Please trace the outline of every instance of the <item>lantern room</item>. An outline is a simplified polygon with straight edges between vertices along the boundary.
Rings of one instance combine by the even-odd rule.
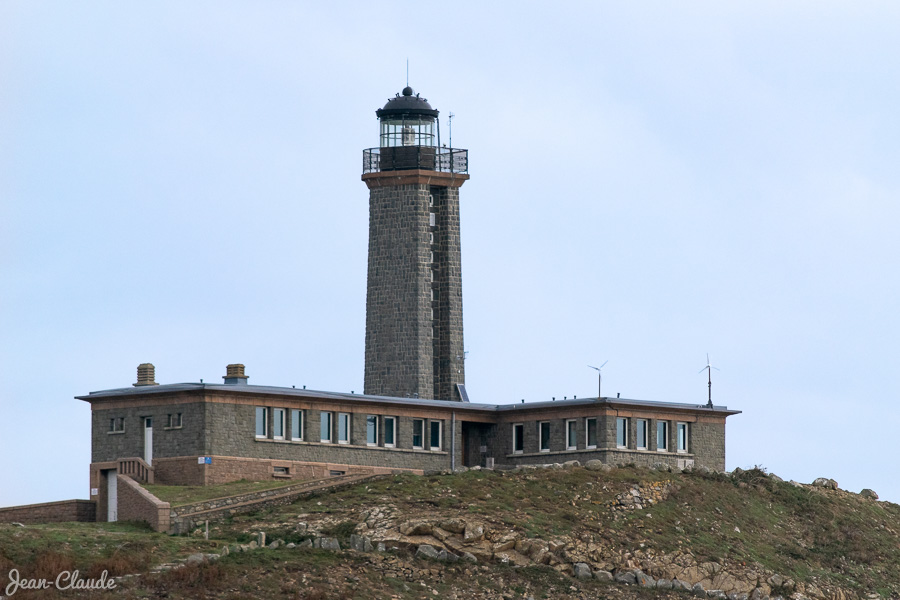
[[[432,108],[427,100],[414,93],[413,89],[407,85],[395,98],[390,99],[384,107],[375,112],[380,121],[380,147],[417,146],[433,147],[438,145],[436,130],[438,111]]]

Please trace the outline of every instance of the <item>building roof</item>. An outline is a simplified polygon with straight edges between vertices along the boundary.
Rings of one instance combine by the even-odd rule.
[[[465,412],[499,412],[529,410],[567,406],[572,407],[595,405],[614,407],[631,407],[658,410],[702,411],[727,416],[741,413],[736,410],[730,410],[725,406],[715,406],[711,408],[704,404],[677,403],[607,397],[504,404],[470,403],[440,400],[392,397],[269,386],[241,384],[178,383],[158,385],[121,388],[91,392],[74,398],[90,402],[101,400],[193,391],[204,391],[259,395],[292,396],[325,400],[380,404],[392,404],[449,409]]]

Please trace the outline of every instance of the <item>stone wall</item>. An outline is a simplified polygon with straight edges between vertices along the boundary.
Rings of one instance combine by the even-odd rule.
[[[144,418],[153,417],[153,459],[159,458],[203,454],[202,442],[205,423],[203,402],[192,402],[173,404],[166,402],[167,398],[160,398],[156,406],[123,407],[106,409],[98,405],[92,411],[92,462],[103,462],[132,457],[144,457]],[[168,414],[176,415],[182,413],[182,426],[178,428],[167,428]],[[124,431],[110,432],[110,419],[124,418]]]
[[[366,417],[374,407],[352,407],[366,412],[351,412],[350,440],[357,443],[341,444],[336,441],[338,411],[331,411],[334,430],[331,443],[320,442],[320,410],[304,409],[305,430],[302,441],[292,440],[289,427],[283,440],[255,437],[255,406],[248,405],[211,403],[207,405],[208,432],[210,455],[318,463],[351,464],[360,466],[381,467],[398,469],[441,470],[450,468],[450,419],[442,419],[442,447],[440,451],[412,448],[412,424],[414,417],[394,414],[380,416],[395,416],[398,420],[398,429],[395,449],[383,447],[383,418],[379,420],[381,446],[367,446],[365,437]],[[461,438],[459,424],[457,423],[456,458],[461,458]],[[426,445],[428,440],[428,419],[424,419]],[[289,407],[286,414],[290,421]]]
[[[660,415],[653,413],[631,412],[628,417],[629,433],[628,446],[624,449],[616,449],[616,414],[598,414],[565,418],[530,418],[526,414],[518,421],[509,420],[498,424],[493,447],[496,464],[539,464],[577,460],[599,459],[612,464],[624,464],[633,463],[645,466],[661,463],[669,464],[674,468],[686,459],[697,465],[720,471],[725,470],[725,429],[724,418],[699,418],[684,416]],[[540,452],[538,426],[541,421],[550,422],[550,452]],[[521,454],[514,453],[512,432],[514,423],[522,423],[524,427],[524,448]],[[677,452],[677,423],[688,423],[688,452]],[[588,418],[597,418],[597,449],[587,448],[586,423]],[[667,451],[657,451],[657,423],[661,420],[667,422]],[[647,444],[645,449],[637,449],[637,420],[647,421]],[[575,421],[577,443],[574,449],[568,449],[566,422]]]
[[[96,503],[91,501],[74,499],[70,500],[0,508],[0,523],[16,522],[26,524],[65,522],[94,522],[96,518]]]
[[[129,477],[125,475],[117,475],[117,520],[122,521],[145,521],[156,531],[168,531],[170,523],[170,503],[162,502]]]

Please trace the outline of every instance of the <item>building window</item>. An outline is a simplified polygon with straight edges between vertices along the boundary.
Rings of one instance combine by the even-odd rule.
[[[175,414],[167,414],[167,428],[182,428],[182,413],[177,413]]]
[[[320,412],[320,442],[329,443],[332,441],[332,433],[333,429],[332,422],[332,412]]]
[[[566,438],[567,450],[572,450],[577,449],[577,427],[576,429],[577,422],[574,420],[566,420]]]
[[[303,440],[304,422],[304,415],[302,410],[294,409],[291,412],[291,439],[296,441]]]
[[[256,438],[266,438],[268,434],[268,410],[264,407],[256,407]]]
[[[396,417],[384,417],[384,447],[395,447],[396,443],[395,441],[396,431]]]
[[[513,453],[520,454],[524,452],[524,424],[520,423],[512,424],[513,448]]]
[[[432,228],[436,226],[436,214],[432,212],[433,213],[429,213],[429,224]]]
[[[288,467],[279,466],[275,466],[274,468],[273,466],[274,475],[279,476],[288,476],[290,475]]]
[[[283,440],[285,436],[285,410],[276,408],[277,409],[273,409],[273,438],[279,440]]]
[[[430,449],[434,451],[441,450],[441,421],[429,420],[430,430]]]
[[[637,429],[636,434],[636,445],[637,449],[647,449],[648,423],[646,419],[637,419],[636,424]]]
[[[587,418],[585,422],[586,436],[586,448],[591,449],[595,449],[597,446],[597,418]]]
[[[628,444],[628,418],[618,417],[616,421],[617,427],[617,448],[627,448]]]
[[[109,432],[112,433],[119,433],[124,432],[124,417],[119,417],[117,418],[111,418]]]
[[[375,415],[367,415],[366,420],[367,445],[374,446],[378,445],[378,417]]]
[[[350,440],[350,415],[347,413],[338,413],[338,443],[343,444],[348,444]]]
[[[413,448],[418,449],[424,448],[424,443],[423,439],[424,435],[424,421],[421,419],[413,419],[413,429],[412,442]]]
[[[542,452],[550,452],[550,422],[545,421],[538,423],[539,443],[539,450]]]
[[[687,452],[687,447],[688,427],[687,423],[677,423],[677,452]]]
[[[664,421],[657,421],[657,450],[663,452],[667,451],[668,447],[667,443],[668,437],[668,422]]]

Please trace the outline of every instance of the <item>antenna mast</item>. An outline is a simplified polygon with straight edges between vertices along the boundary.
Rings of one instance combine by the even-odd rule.
[[[452,120],[455,115],[451,112],[450,111],[448,117],[449,139],[449,146],[452,150]]]
[[[406,62],[406,85],[408,88],[409,84],[409,61],[407,57]]]

